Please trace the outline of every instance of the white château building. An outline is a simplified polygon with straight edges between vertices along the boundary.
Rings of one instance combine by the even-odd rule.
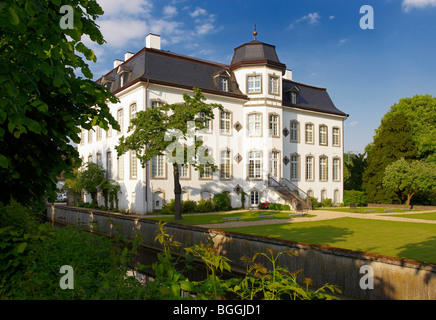
[[[146,214],[161,209],[164,202],[174,198],[174,187],[171,163],[167,163],[165,155],[157,156],[143,169],[133,151],[118,158],[115,148],[121,135],[126,135],[130,120],[138,111],[183,101],[183,93],[191,93],[194,87],[199,88],[205,95],[208,103],[218,103],[224,107],[224,111],[215,110],[215,117],[209,124],[209,130],[203,136],[204,144],[213,156],[220,171],[201,174],[188,165],[183,167],[180,179],[184,200],[196,200],[212,198],[215,193],[228,192],[233,207],[241,207],[241,190],[247,193],[245,207],[256,206],[263,201],[288,203],[295,209],[305,205],[304,199],[309,195],[322,200],[329,197],[335,204],[343,201],[343,167],[344,121],[349,116],[336,108],[325,89],[297,82],[292,79],[292,72],[279,60],[274,46],[257,41],[255,32],[254,40],[236,48],[230,65],[203,60],[161,50],[160,36],[151,34],[146,37],[146,47],[135,54],[127,52],[123,60],[114,60],[114,69],[96,81],[111,90],[120,99],[119,103],[110,105],[110,110],[121,126],[121,133],[114,130],[105,131],[97,127],[89,131],[83,130],[81,142],[78,148],[82,160],[101,164],[107,170],[109,178],[115,179],[121,186],[119,209],[140,214]]]

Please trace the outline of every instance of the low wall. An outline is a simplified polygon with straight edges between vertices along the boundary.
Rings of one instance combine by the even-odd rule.
[[[187,246],[199,241],[212,241],[222,254],[232,261],[232,267],[236,270],[245,270],[245,264],[239,259],[243,256],[251,257],[257,252],[266,252],[270,247],[277,252],[291,250],[295,252],[297,256],[280,255],[279,264],[291,271],[304,270],[299,276],[301,281],[305,277],[312,279],[314,286],[321,286],[327,283],[339,286],[346,298],[361,299],[431,300],[436,299],[436,265],[405,259],[401,259],[350,250],[301,243],[259,236],[250,235],[227,231],[167,223],[165,227],[168,233],[173,235],[176,240]],[[160,246],[155,242],[156,230],[158,230],[157,221],[150,220],[144,217],[134,217],[88,209],[60,206],[47,207],[47,216],[50,221],[67,224],[82,224],[92,230],[97,226],[104,232],[111,234],[116,234],[115,225],[119,225],[119,232],[130,238],[139,233],[143,236],[143,246],[156,249]],[[373,288],[362,289],[360,283],[365,282],[366,274],[360,272],[362,266],[371,266],[373,271]]]
[[[367,205],[368,207],[383,208],[409,208],[411,207],[404,204],[374,204],[368,203]],[[412,209],[423,210],[436,210],[436,206],[432,206],[416,205],[412,205]]]

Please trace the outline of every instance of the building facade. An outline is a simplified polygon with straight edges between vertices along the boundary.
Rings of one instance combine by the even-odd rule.
[[[139,111],[158,107],[163,104],[172,104],[182,102],[184,93],[191,93],[194,87],[201,89],[207,99],[206,103],[218,103],[224,107],[224,111],[215,110],[215,117],[202,137],[205,146],[219,168],[217,172],[205,172],[201,174],[189,165],[182,167],[180,178],[183,200],[209,199],[216,193],[227,192],[233,207],[241,207],[241,189],[247,194],[245,206],[250,207],[264,201],[285,203],[289,200],[282,197],[270,185],[271,179],[296,189],[303,200],[308,195],[322,200],[330,197],[335,204],[343,201],[343,160],[344,120],[349,116],[336,108],[325,89],[293,81],[291,71],[279,60],[274,46],[255,40],[237,47],[229,65],[198,59],[161,50],[159,35],[149,34],[146,39],[146,47],[135,54],[127,52],[124,60],[115,60],[114,69],[96,81],[111,90],[120,99],[119,103],[110,105],[111,112],[121,126],[120,132],[111,129],[104,131],[100,128],[88,131],[83,130],[81,142],[78,148],[83,161],[100,163],[107,171],[109,178],[116,180],[121,186],[119,209],[140,214],[150,213],[161,209],[164,202],[174,198],[174,186],[172,164],[168,163],[164,154],[157,156],[143,168],[132,151],[118,158],[115,148],[121,135],[127,136],[130,119]]]

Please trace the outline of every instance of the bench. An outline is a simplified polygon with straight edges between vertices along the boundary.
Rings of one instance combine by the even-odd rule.
[[[375,212],[375,210],[373,209],[369,210],[364,210],[365,213]]]
[[[222,218],[224,221],[225,222],[229,220],[237,219],[235,220],[240,221],[238,220],[242,217],[240,216],[236,216],[234,217],[224,217]]]
[[[410,211],[410,208],[401,208],[401,209],[403,212],[406,211]]]
[[[294,216],[298,216],[302,217],[306,216],[306,213],[293,213],[289,214],[290,217]]]
[[[392,212],[395,210],[393,209],[386,209],[383,211],[388,212]]]
[[[258,216],[260,219],[269,218],[275,218],[275,216],[273,215],[260,215]]]
[[[350,207],[351,210],[352,208],[352,212],[357,212],[358,207],[357,207],[355,203],[350,203],[349,207]]]

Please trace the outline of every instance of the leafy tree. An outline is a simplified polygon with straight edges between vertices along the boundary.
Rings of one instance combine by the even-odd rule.
[[[368,155],[366,161],[367,164],[363,174],[363,188],[366,193],[368,203],[391,203],[394,201],[399,201],[399,196],[392,190],[383,186],[384,171],[387,166],[400,158],[411,159],[415,158],[417,154],[417,150],[412,137],[413,132],[411,126],[403,112],[398,112],[383,119],[380,126],[376,132],[373,143],[367,146],[366,151]]]
[[[344,167],[344,190],[355,190],[362,191],[362,178],[366,163],[366,153],[360,154],[350,154],[350,152],[346,158],[345,156]]]
[[[412,134],[412,138],[417,148],[417,159],[423,159],[421,160],[436,162],[436,97],[427,94],[425,95],[416,95],[410,98],[402,98],[398,103],[393,105],[388,113],[385,114],[384,118],[387,119],[395,116],[400,113],[404,113],[405,116],[410,124]]]
[[[106,172],[103,167],[95,163],[90,162],[86,164],[86,168],[80,173],[78,184],[79,184],[79,188],[84,190],[90,194],[92,199],[92,203],[98,205],[97,196],[98,191],[102,191],[102,185],[105,186],[105,178]]]
[[[407,196],[407,200],[406,204],[409,205],[412,198],[415,194],[421,191],[430,191],[436,189],[436,163],[428,163],[418,160],[407,161],[403,158],[396,161],[386,167],[384,174],[383,185],[387,188],[391,189],[397,192],[404,192]]]
[[[67,2],[73,11],[72,29],[62,29],[60,22],[64,16],[61,12],[62,1],[56,0],[41,0],[37,1],[15,0],[3,0],[0,4],[0,82],[0,190],[0,202],[7,203],[12,197],[24,205],[34,200],[41,201],[46,194],[54,201],[57,178],[63,171],[65,176],[71,173],[74,159],[79,159],[78,152],[69,142],[79,143],[81,127],[88,130],[95,126],[107,129],[109,124],[119,130],[118,124],[110,114],[107,101],[114,103],[118,101],[109,91],[93,81],[86,60],[96,62],[96,55],[82,43],[82,36],[88,35],[90,40],[99,44],[105,43],[103,37],[95,21],[103,12],[96,0],[72,0]],[[75,73],[82,73],[85,78]]]
[[[167,104],[161,107],[138,112],[135,118],[131,120],[131,124],[128,130],[133,130],[132,134],[126,137],[122,136],[119,144],[116,149],[119,156],[130,150],[135,151],[137,157],[140,161],[143,167],[154,157],[165,152],[173,167],[175,203],[175,220],[182,220],[181,209],[181,187],[179,179],[179,165],[188,163],[201,172],[205,169],[204,165],[208,164],[212,171],[218,170],[210,157],[206,157],[204,148],[201,140],[195,139],[194,146],[186,146],[184,142],[194,139],[193,134],[198,132],[206,127],[206,123],[214,118],[213,110],[216,108],[222,111],[222,106],[218,104],[208,104],[203,101],[207,100],[199,89],[194,88],[194,93],[192,97],[185,93],[183,96],[184,103],[172,104]],[[192,121],[195,125],[195,128],[189,127],[188,123]]]

